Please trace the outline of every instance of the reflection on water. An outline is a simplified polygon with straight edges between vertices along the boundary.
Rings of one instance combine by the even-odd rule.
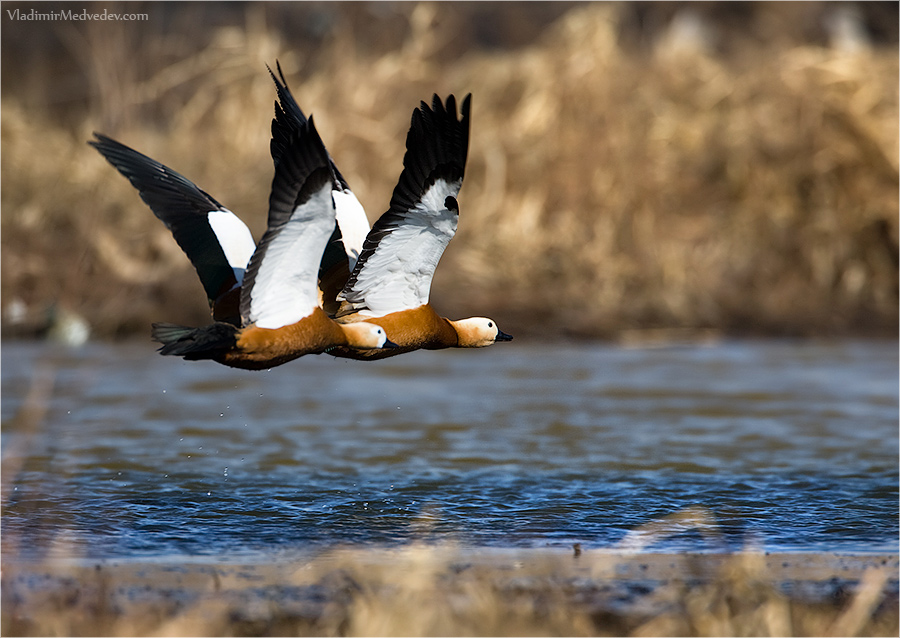
[[[270,371],[250,372],[156,356],[151,344],[91,345],[79,350],[59,351],[53,345],[8,343],[2,347],[3,550],[37,556],[57,548],[89,557],[217,556],[348,543],[392,543],[424,538],[496,546],[614,545],[636,527],[696,505],[709,513],[723,542],[733,550],[751,543],[775,551],[898,551],[898,365],[896,344],[751,342],[705,348],[629,349],[587,344],[540,346],[514,342],[479,351],[418,352],[379,362],[357,362],[313,355]],[[686,529],[651,546],[651,550],[711,549],[708,536]]]

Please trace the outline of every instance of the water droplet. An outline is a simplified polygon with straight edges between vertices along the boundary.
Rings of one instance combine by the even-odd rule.
[[[163,395],[164,394],[168,391],[164,389],[162,391]]]
[[[224,417],[224,413],[220,413],[219,417],[220,415],[220,417]]]
[[[211,496],[211,492],[207,492],[207,496]]]

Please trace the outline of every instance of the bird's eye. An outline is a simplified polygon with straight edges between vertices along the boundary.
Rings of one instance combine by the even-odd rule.
[[[488,322],[487,326],[490,328],[493,328],[493,324],[492,322]]]

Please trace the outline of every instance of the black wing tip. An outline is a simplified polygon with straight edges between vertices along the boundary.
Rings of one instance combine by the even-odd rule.
[[[150,206],[154,213],[165,222],[171,215],[168,209],[171,202],[166,199],[157,201],[159,197],[175,195],[192,202],[197,210],[206,213],[211,209],[220,210],[225,209],[217,200],[186,177],[168,166],[114,139],[100,133],[94,132],[95,140],[90,140],[86,143],[94,148],[121,174],[138,190],[142,200]]]
[[[270,66],[267,64],[265,65],[273,81],[280,96],[283,91],[289,91],[285,77],[279,60],[277,58],[275,63],[278,74],[277,76]]]
[[[438,179],[461,183],[464,176],[468,152],[470,129],[469,118],[471,94],[467,94],[462,103],[461,118],[457,112],[456,97],[450,93],[445,102],[437,94],[433,94],[431,107],[422,100],[419,108],[414,109],[406,141],[406,151],[403,161],[403,171],[391,199],[391,209],[397,211],[414,206],[428,188]]]
[[[454,94],[450,94],[443,103],[439,95],[435,92],[432,99],[432,110],[437,113],[452,115],[455,119],[456,115],[456,100]]]
[[[280,107],[283,113],[295,120],[299,123],[305,120],[306,116],[300,108],[293,96],[286,80],[280,62],[276,58],[276,68],[278,73],[277,77],[270,66],[266,63],[266,67],[275,85],[278,100],[275,104],[277,114]]]
[[[443,101],[439,95],[434,93],[430,107],[425,101],[420,101],[420,106],[413,111],[412,128],[420,127],[429,122],[433,122],[441,126],[449,126],[464,125],[468,130],[468,122],[471,106],[471,92],[466,95],[458,112],[455,94],[451,94]]]
[[[330,165],[330,159],[327,150],[321,137],[316,128],[313,115],[311,114],[300,128],[300,132],[296,139],[301,138],[307,135],[311,138],[311,143],[315,148],[325,165]]]
[[[95,140],[90,140],[86,143],[100,152],[114,167],[120,170],[124,168],[149,167],[169,173],[176,173],[163,164],[129,146],[101,133],[94,132]]]
[[[100,133],[94,132],[95,140],[90,140],[86,143],[95,149],[115,168],[131,179],[133,172],[151,167],[155,169],[164,168],[159,162],[114,139]]]
[[[107,136],[95,131],[91,134],[97,139],[88,140],[87,143],[89,145],[95,147],[111,142],[118,144],[118,142]]]
[[[130,147],[110,137],[98,132],[93,132],[95,139],[86,141],[88,145],[94,148],[110,161],[110,152],[115,152],[140,155],[138,156],[147,157]]]
[[[433,113],[439,115],[444,115],[457,121],[462,121],[467,120],[470,114],[472,93],[465,94],[459,110],[460,117],[457,117],[457,101],[455,95],[451,93],[444,101],[436,92],[432,97],[432,102],[430,106],[424,101],[421,101],[419,110],[423,114]]]
[[[280,158],[278,160],[270,194],[270,213],[269,226],[273,224],[272,211],[278,210],[285,214],[297,206],[298,201],[305,201],[304,196],[308,188],[316,188],[320,177],[310,182],[312,176],[322,169],[332,185],[336,182],[331,166],[330,158],[316,127],[314,119],[311,115],[306,121],[298,124],[285,139]]]
[[[302,121],[294,121],[291,129],[282,131],[283,135],[282,145],[280,149],[280,157],[276,161],[276,172],[275,181],[278,181],[281,170],[280,165],[285,156],[291,156],[295,165],[299,161],[307,168],[302,170],[311,172],[316,168],[325,167],[331,169],[330,156],[316,127],[313,115],[311,115]],[[300,168],[294,165],[293,169],[284,169],[284,177]]]
[[[464,97],[461,108],[461,112],[463,119],[468,119],[470,115],[471,101],[472,95],[473,94],[469,93]]]
[[[281,83],[287,89],[287,82],[279,60],[276,57],[276,66]]]
[[[414,111],[410,129],[407,140],[407,156],[404,161],[404,167],[407,160],[424,152],[432,154],[429,160],[438,164],[458,164],[460,170],[464,171],[467,156],[469,139],[469,118],[471,99],[471,93],[466,94],[458,114],[455,94],[450,94],[444,102],[435,92],[431,108],[423,101],[420,108]],[[433,149],[426,152],[426,148]]]
[[[274,104],[274,117],[271,124],[271,131],[270,152],[276,167],[292,141],[293,136],[301,129],[307,120],[307,116],[299,106],[288,87],[280,61],[276,60],[277,75],[267,63],[266,67],[275,85],[277,98]]]

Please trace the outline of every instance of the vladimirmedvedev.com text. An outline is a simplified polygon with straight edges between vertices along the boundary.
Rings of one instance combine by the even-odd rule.
[[[71,20],[80,21],[130,21],[149,20],[148,13],[112,13],[105,9],[101,12],[92,13],[84,9],[80,11],[65,9],[49,12],[40,12],[33,8],[29,11],[23,11],[16,9],[6,11],[9,19],[19,21],[67,21]]]

